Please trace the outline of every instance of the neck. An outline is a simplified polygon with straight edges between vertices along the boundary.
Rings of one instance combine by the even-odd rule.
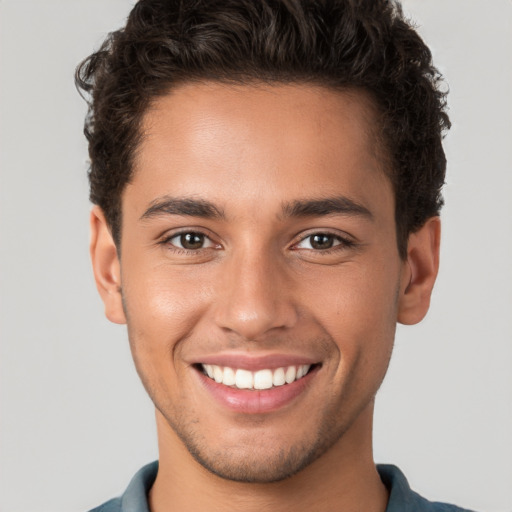
[[[316,510],[330,510],[384,512],[389,495],[381,481],[373,461],[372,446],[372,428],[373,404],[370,404],[331,449],[299,473],[281,482],[260,484],[233,482],[212,474],[195,461],[161,415],[157,412],[157,421],[160,457],[158,474],[149,496],[150,512],[166,512],[170,510],[181,512],[240,510],[254,512],[268,509],[276,512],[293,510],[297,512]]]

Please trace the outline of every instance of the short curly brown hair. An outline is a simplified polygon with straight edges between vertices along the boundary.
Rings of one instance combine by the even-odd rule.
[[[115,240],[119,245],[121,233],[121,195],[132,174],[134,155],[140,140],[140,125],[148,104],[181,82],[212,80],[246,83],[257,81],[276,83],[311,83],[338,89],[356,88],[370,93],[379,114],[379,138],[388,160],[387,171],[395,191],[397,240],[400,256],[405,259],[408,235],[420,228],[428,218],[438,214],[443,203],[441,192],[445,177],[446,161],[442,145],[443,132],[450,126],[441,76],[433,65],[430,51],[404,16],[399,1],[375,0],[139,0],[129,15],[126,27],[110,34],[99,50],[83,61],[76,70],[76,85],[88,100],[89,108],[84,131],[89,143],[90,167],[90,200],[103,209]]]

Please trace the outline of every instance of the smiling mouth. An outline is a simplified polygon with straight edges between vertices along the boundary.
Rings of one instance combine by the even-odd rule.
[[[210,364],[199,364],[195,367],[209,378],[220,384],[238,389],[249,390],[263,390],[275,388],[291,384],[303,378],[319,365],[314,364],[294,365],[281,367],[273,369],[263,369],[256,371],[252,371],[244,369]]]

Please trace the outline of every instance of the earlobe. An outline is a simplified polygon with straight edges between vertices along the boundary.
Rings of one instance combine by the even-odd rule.
[[[90,252],[96,285],[105,306],[105,314],[111,322],[122,324],[126,323],[122,300],[121,289],[121,279],[120,264],[116,247],[103,212],[98,206],[94,206],[91,212],[90,219]]]
[[[432,290],[437,276],[439,266],[440,228],[440,217],[432,217],[417,231],[409,236],[407,252],[407,260],[404,264],[402,275],[398,313],[398,321],[403,324],[411,325],[420,322],[428,312]]]

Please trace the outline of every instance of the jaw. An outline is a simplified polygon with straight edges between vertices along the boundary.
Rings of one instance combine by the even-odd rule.
[[[353,443],[359,446],[356,451],[363,453],[366,449],[359,449],[362,444],[370,446],[371,460],[371,428],[359,428],[359,434],[352,432],[353,423],[363,424],[371,419],[371,414],[362,422],[358,419],[362,411],[350,411],[356,406],[339,397],[335,400],[319,390],[324,386],[315,386],[315,380],[327,378],[323,373],[321,366],[313,366],[308,374],[291,384],[264,390],[239,389],[216,382],[197,369],[192,370],[202,389],[198,396],[188,395],[188,403],[181,408],[169,411],[162,406],[157,414],[160,444],[162,457],[168,457],[170,461],[175,460],[178,452],[185,463],[201,471],[205,469],[211,474],[233,482],[269,483],[285,480],[303,471],[335,448],[339,456]],[[359,408],[364,409],[372,400],[372,396]]]
[[[244,467],[238,467],[238,475],[227,475],[225,467],[223,472],[218,470],[218,465],[210,467],[195,454],[193,454],[170,426],[166,418],[157,410],[157,421],[160,457],[160,465],[157,480],[151,492],[155,497],[160,496],[166,503],[175,503],[178,511],[180,501],[186,510],[218,510],[237,509],[257,512],[264,508],[280,511],[297,510],[318,510],[319,504],[326,504],[322,508],[330,510],[344,504],[368,504],[372,486],[381,493],[384,505],[387,498],[373,463],[371,440],[373,405],[372,400],[361,412],[356,419],[330,448],[325,450],[302,467],[279,478],[261,473],[259,478],[243,474]],[[264,442],[264,424],[261,429],[254,432],[250,444],[255,452],[269,447]],[[236,459],[250,456],[250,452],[241,446],[239,451],[231,450],[227,455]],[[196,493],[199,486],[203,492]],[[219,457],[224,454],[219,449]],[[375,510],[368,505],[367,510]],[[315,493],[310,492],[314,487]]]

